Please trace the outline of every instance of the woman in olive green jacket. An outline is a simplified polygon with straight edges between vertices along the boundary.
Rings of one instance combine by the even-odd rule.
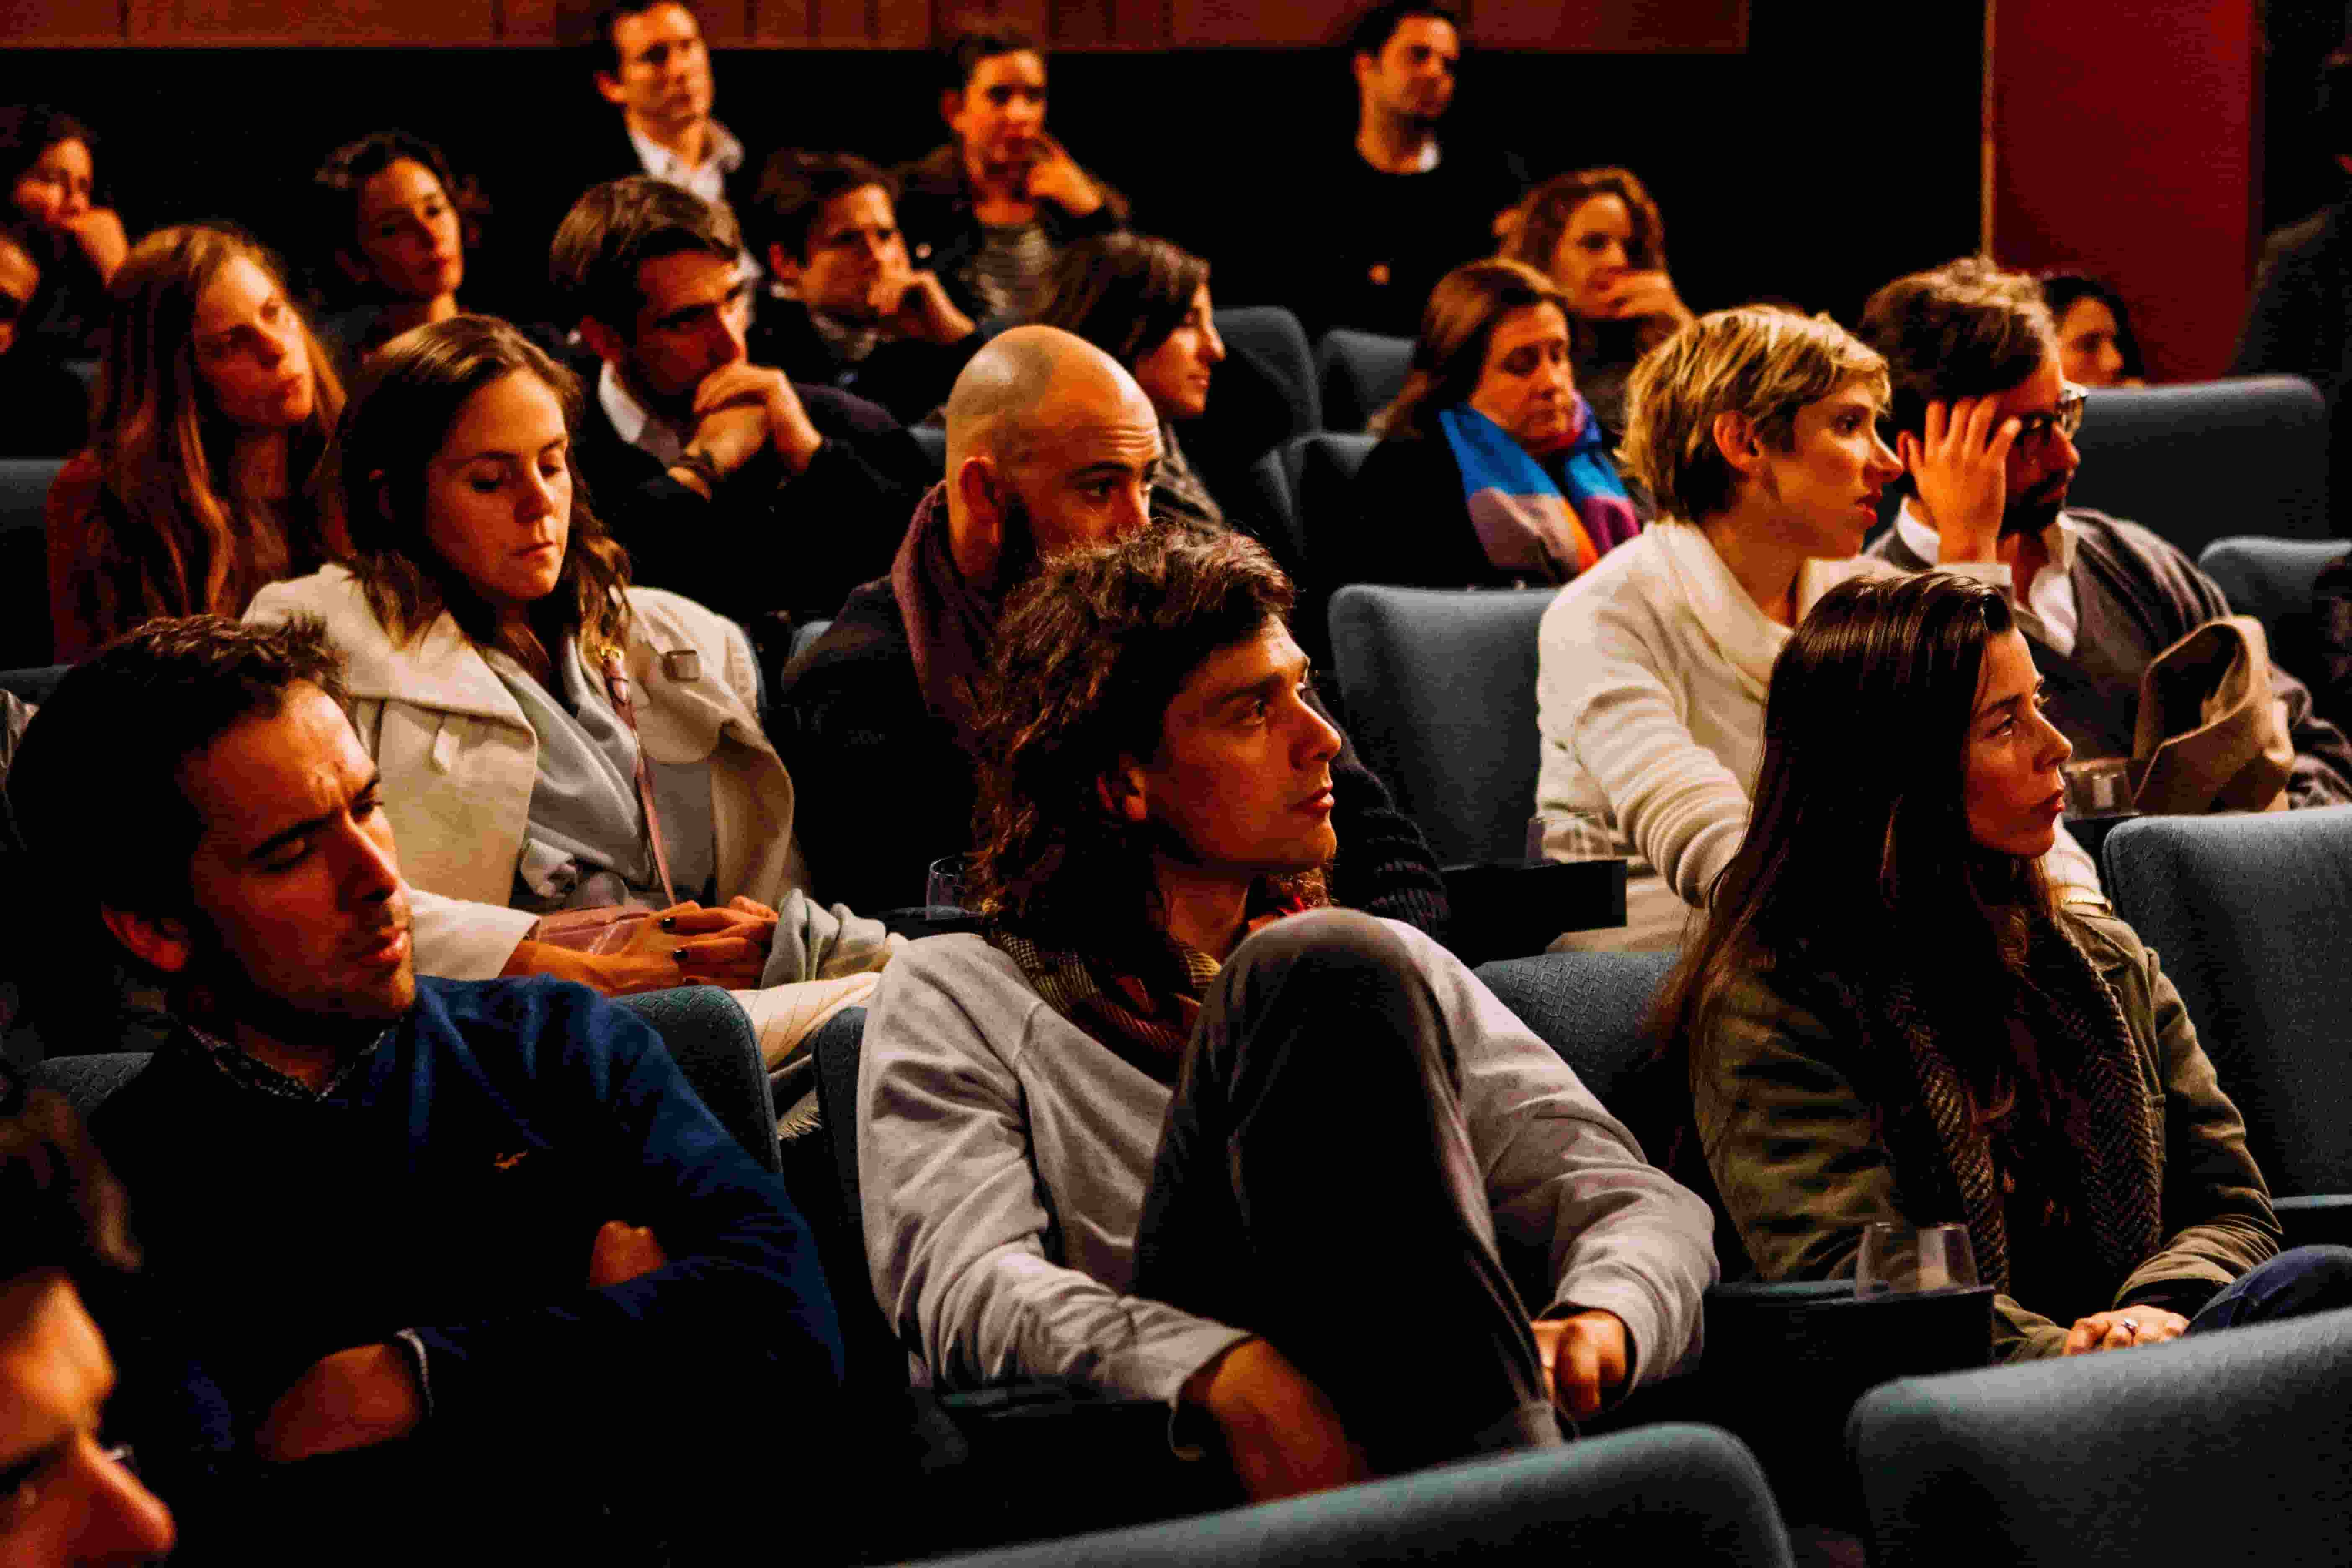
[[[2042,717],[2032,659],[1998,589],[1933,574],[1889,582],[1848,583],[1823,597],[1778,659],[1768,700],[1765,744],[1747,838],[1710,898],[1705,935],[1686,950],[1658,999],[1660,1037],[1685,1045],[1698,1145],[1756,1272],[1766,1279],[1852,1277],[1864,1227],[1874,1221],[1966,1225],[1983,1279],[1997,1289],[1993,1356],[2012,1360],[2155,1343],[2189,1331],[2352,1301],[2352,1249],[2279,1249],[2280,1230],[2243,1130],[2156,956],[2099,900],[2069,891],[2062,903],[2040,872],[2062,812],[2067,743]]]

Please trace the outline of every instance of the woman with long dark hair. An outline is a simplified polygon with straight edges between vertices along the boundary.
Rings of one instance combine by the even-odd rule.
[[[316,474],[342,405],[342,388],[270,256],[247,237],[220,226],[183,226],[146,236],[117,272],[89,446],[61,469],[46,503],[49,582],[56,657],[69,663],[145,619],[207,613],[236,616],[264,584],[312,570],[342,551],[320,508]]]
[[[0,191],[6,195],[6,221],[43,251],[38,258],[46,278],[38,326],[45,348],[52,354],[71,359],[98,354],[107,315],[106,289],[131,247],[117,211],[101,200],[94,153],[97,140],[83,121],[56,108],[35,105],[0,109]]]
[[[738,990],[776,1063],[814,1021],[861,988],[800,989],[809,980],[863,982],[888,955],[879,924],[812,901],[794,830],[793,786],[755,717],[756,671],[743,630],[687,598],[628,585],[628,559],[577,491],[571,448],[582,397],[576,379],[507,322],[460,315],[395,337],[371,361],[336,443],[331,495],[351,542],[350,561],[264,591],[248,618],[318,616],[345,657],[357,730],[378,765],[406,880],[443,901],[417,909],[415,942],[419,972],[455,978],[549,972],[616,994],[713,983]],[[553,933],[603,922],[611,937],[576,950]]]
[[[2005,598],[1990,584],[1942,574],[1842,584],[1822,597],[1776,661],[1748,828],[1656,1003],[1655,1026],[1668,1053],[1685,1052],[1697,1144],[1756,1271],[1767,1279],[1851,1278],[1868,1224],[1964,1224],[1983,1279],[1997,1289],[1994,1354],[2008,1361],[2154,1343],[2187,1331],[2346,1300],[2352,1251],[2317,1247],[2279,1254],[2280,1229],[2243,1130],[2157,958],[2096,896],[2054,892],[2042,869],[2064,803],[2061,769],[2072,749],[2041,712],[2041,683]]]
[[[478,200],[456,177],[439,148],[401,131],[375,132],[333,151],[312,177],[316,209],[312,231],[324,250],[314,269],[321,296],[330,307],[320,328],[352,365],[402,331],[458,314],[457,290],[465,282],[467,251],[476,237]]]

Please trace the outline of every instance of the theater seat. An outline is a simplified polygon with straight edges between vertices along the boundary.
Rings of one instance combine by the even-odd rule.
[[[2274,662],[2308,681],[2325,678],[2318,653],[2318,627],[2314,611],[2316,581],[2323,569],[2352,550],[2352,543],[2342,540],[2294,540],[2234,536],[2215,541],[2197,558],[2200,568],[2217,582],[2235,611],[2254,616],[2263,625]]]
[[[944,477],[947,453],[947,435],[943,425],[922,423],[907,426],[908,433],[929,461],[933,479]]]
[[[1323,428],[1323,418],[1315,370],[1303,328],[1293,311],[1276,305],[1215,310],[1213,324],[1231,356],[1247,362],[1248,367],[1278,394],[1289,411],[1290,424],[1278,438],[1288,438]]]
[[[44,507],[47,494],[64,458],[0,458],[0,668],[12,668],[47,665],[53,656],[54,646],[49,610]]]
[[[2352,1510],[2352,1311],[2338,1310],[2275,1324],[2235,1328],[2142,1351],[2113,1352],[1896,1383],[1874,1392],[1855,1409],[1849,1437],[1866,1500],[1874,1568],[1993,1563],[2048,1568],[2202,1568],[2220,1563],[2345,1563]]]
[[[1394,791],[1401,807],[1420,825],[1440,863],[1517,860],[1524,857],[1539,757],[1536,692],[1537,627],[1558,590],[1454,591],[1352,584],[1337,589],[1328,608],[1334,657],[1351,737],[1366,760]]]
[[[5,690],[35,708],[45,702],[70,667],[63,665],[46,665],[28,668],[0,670],[0,690]]]
[[[1326,428],[1337,433],[1364,431],[1371,417],[1394,399],[1405,382],[1413,348],[1412,340],[1342,328],[1328,331],[1317,347],[1317,363]]]
[[[2075,440],[2083,463],[2071,486],[2071,502],[2144,524],[2193,557],[2224,533],[2255,532],[2267,537],[2315,540],[2333,534],[2328,480],[2329,440],[2325,404],[2315,387],[2299,377],[2274,375],[2157,387],[2094,390],[2088,395],[2085,420]]]
[[[1627,1434],[1433,1470],[1284,1501],[1148,1527],[1054,1541],[954,1560],[940,1568],[1073,1568],[1102,1563],[1151,1568],[1213,1563],[1284,1568],[1320,1564],[1393,1565],[1473,1563],[1490,1564],[1627,1563],[1784,1565],[1792,1562],[1788,1536],[1753,1455],[1731,1435],[1703,1426],[1663,1425]]]
[[[1327,595],[1338,584],[1325,581],[1332,563],[1342,558],[1337,547],[1339,535],[1351,526],[1356,506],[1353,491],[1356,476],[1378,440],[1370,435],[1322,432],[1297,438],[1282,449],[1281,458],[1289,484],[1307,578]]]
[[[2291,1241],[2352,1240],[2352,1058],[2345,1049],[2347,1018],[2352,1018],[2352,963],[2347,963],[2346,920],[2352,908],[2352,805],[2252,815],[2137,817],[2117,826],[2102,847],[2102,879],[2118,912],[2159,955],[2223,1087],[2245,1119],[2250,1147],[2271,1188]]]

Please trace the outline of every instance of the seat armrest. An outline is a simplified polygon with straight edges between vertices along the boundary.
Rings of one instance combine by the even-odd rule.
[[[1620,927],[1625,923],[1627,862],[1621,858],[1593,860],[1496,862],[1449,866],[1443,868],[1452,913],[1451,947],[1463,963],[1473,967],[1489,960],[1527,956],[1543,952],[1563,931]]]
[[[982,917],[975,912],[961,910],[943,911],[940,906],[909,906],[879,911],[876,917],[891,934],[902,935],[912,941],[930,936],[980,931],[982,928]]]
[[[2352,1245],[2352,1194],[2274,1197],[2271,1202],[2284,1232],[2284,1246],[2288,1247],[2309,1245]]]

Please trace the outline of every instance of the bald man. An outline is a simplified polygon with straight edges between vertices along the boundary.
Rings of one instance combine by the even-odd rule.
[[[815,884],[856,909],[887,910],[924,902],[927,868],[971,846],[973,696],[1005,598],[1046,558],[1153,526],[1148,495],[1161,456],[1158,419],[1148,398],[1121,365],[1083,340],[1054,328],[1024,325],[996,337],[966,365],[947,399],[948,477],[919,503],[887,577],[855,589],[826,635],[785,671],[772,703],[772,735],[795,780],[800,818],[824,826],[803,840]],[[1442,878],[1425,840],[1349,747],[1334,763],[1337,901],[1442,934],[1448,915]]]

